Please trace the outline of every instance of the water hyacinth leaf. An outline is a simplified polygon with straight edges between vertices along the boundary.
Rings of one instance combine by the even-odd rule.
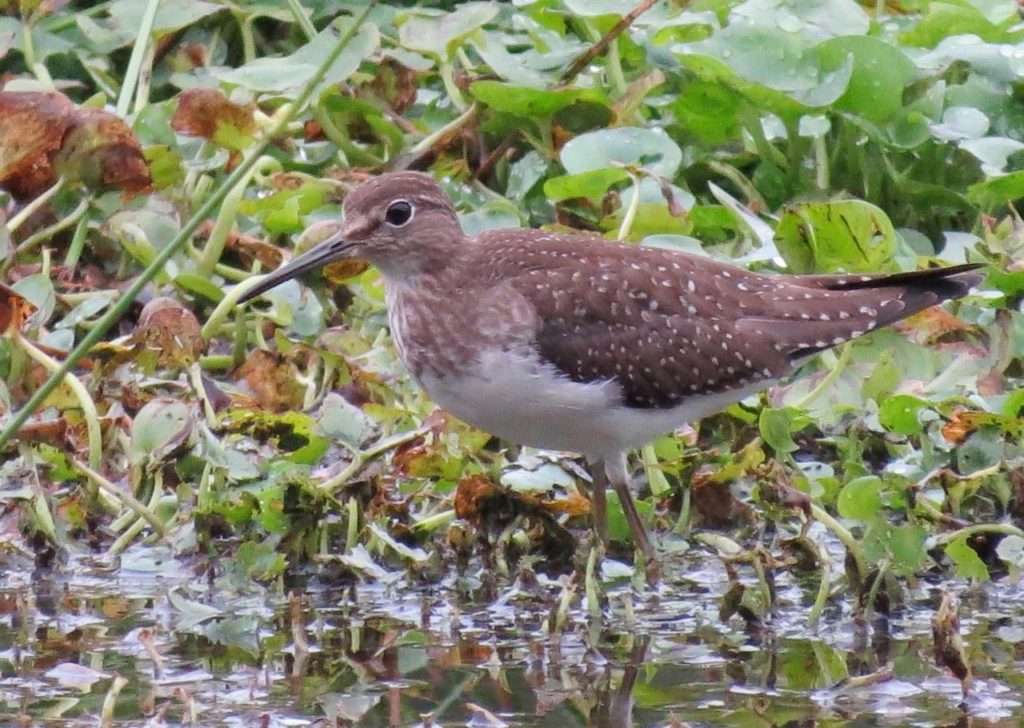
[[[587,172],[550,178],[544,183],[544,192],[547,198],[553,202],[576,198],[596,199],[602,197],[611,186],[630,178],[624,170],[616,168],[604,168]]]
[[[865,379],[861,389],[861,396],[866,399],[871,399],[879,401],[894,390],[899,384],[902,378],[903,372],[894,360],[894,356],[891,351],[885,350],[878,359],[870,375]]]
[[[567,142],[560,152],[560,160],[568,173],[574,175],[608,168],[635,167],[641,168],[653,175],[671,179],[678,170],[682,159],[682,153],[678,145],[663,131],[659,129],[620,127],[595,131],[580,135]]]
[[[543,177],[548,167],[548,160],[538,150],[531,150],[525,154],[518,160],[510,165],[505,194],[509,199],[522,201]]]
[[[792,436],[813,422],[804,411],[791,407],[782,408],[766,408],[762,410],[758,423],[760,432],[765,442],[781,455],[796,451],[798,447]]]
[[[413,562],[420,563],[427,560],[428,556],[425,550],[419,547],[410,547],[398,541],[388,532],[377,524],[370,522],[367,526],[376,538],[383,542],[400,556]]]
[[[835,109],[848,111],[876,123],[883,123],[902,109],[904,92],[908,84],[917,77],[917,68],[906,54],[895,46],[873,37],[848,35],[831,39],[818,46],[823,69],[830,71],[838,69],[852,56],[853,62],[852,72],[845,92],[835,103]]]
[[[975,107],[956,106],[946,109],[943,113],[942,122],[929,125],[934,137],[943,141],[960,141],[968,139],[977,139],[983,137],[989,130],[991,123],[987,115]]]
[[[999,428],[991,426],[985,426],[980,428],[964,441],[956,450],[957,470],[964,475],[969,475],[998,465],[1007,455],[1007,446],[1003,435]]]
[[[996,552],[1000,558],[1019,573],[1024,567],[1024,538],[1012,534],[1002,538],[996,548]]]
[[[191,434],[194,426],[194,412],[191,406],[178,400],[163,397],[149,401],[134,417],[131,427],[131,454],[134,462],[139,463],[145,460],[151,463],[160,462],[185,442]]]
[[[993,210],[1007,203],[1024,197],[1024,171],[1017,171],[968,186],[967,197],[974,203],[987,210]]]
[[[679,44],[674,49],[681,63],[706,81],[723,84],[738,91],[761,108],[774,113],[784,120],[794,121],[804,115],[833,104],[845,93],[853,72],[853,57],[849,53],[837,67],[824,70],[813,39],[809,34],[784,32],[775,25],[763,26],[749,22],[737,22],[697,43]]]
[[[286,565],[284,555],[277,552],[272,544],[267,542],[259,543],[248,541],[239,546],[235,554],[235,558],[231,560],[231,567],[241,579],[254,579],[258,581],[267,581],[275,578],[283,572]]]
[[[184,596],[181,589],[171,589],[167,595],[169,603],[180,615],[176,622],[177,628],[187,631],[206,621],[220,617],[224,614],[223,610],[209,604],[190,599]]]
[[[493,199],[486,202],[470,212],[459,215],[459,222],[465,234],[470,235],[475,235],[486,230],[521,227],[523,223],[521,209],[506,199]]]
[[[881,498],[882,480],[876,476],[862,476],[845,484],[839,494],[837,501],[837,510],[842,517],[859,520],[869,520],[877,514],[882,504]]]
[[[733,89],[719,83],[704,81],[696,81],[685,86],[672,107],[680,123],[707,143],[718,144],[739,138],[741,133],[740,110],[744,102],[742,95]]]
[[[573,15],[583,17],[597,17],[605,15],[621,16],[625,15],[637,5],[633,0],[563,0],[564,5]]]
[[[608,104],[607,96],[599,89],[576,88],[546,89],[514,85],[492,80],[482,80],[472,84],[469,89],[473,96],[483,103],[496,110],[540,120],[547,120],[561,110],[577,102],[584,101],[606,105]]]
[[[914,524],[891,525],[882,518],[878,518],[869,514],[866,518],[860,519],[870,521],[862,541],[865,557],[874,562],[880,562],[888,558],[895,573],[905,576],[910,576],[917,573],[929,559],[926,547],[928,532],[924,527]]]
[[[553,463],[545,463],[534,469],[514,469],[508,470],[502,474],[500,482],[517,492],[551,492],[557,485],[566,488],[573,486],[574,479],[560,467]]]
[[[988,568],[973,548],[968,544],[966,536],[960,536],[946,545],[944,554],[951,559],[955,564],[957,576],[961,578],[987,580],[989,576]]]
[[[920,416],[921,411],[929,408],[929,403],[921,398],[907,394],[897,394],[886,398],[880,403],[878,416],[881,423],[886,429],[897,434],[906,435],[913,435],[922,432],[923,428]]]
[[[1007,32],[1012,19],[1005,17],[995,22],[984,15],[978,7],[969,3],[960,4],[951,2],[936,2],[928,4],[924,16],[916,23],[901,34],[899,40],[906,45],[933,48],[948,37],[956,35],[973,35],[985,41],[996,43],[1013,39]]]
[[[242,87],[254,92],[268,92],[291,97],[311,78],[324,57],[331,52],[339,36],[346,32],[351,19],[341,19],[324,29],[305,45],[288,56],[256,59],[235,69],[211,68],[210,73],[216,78],[228,84]],[[327,88],[348,79],[379,45],[379,33],[373,24],[364,24],[325,75],[320,84],[320,88]]]
[[[12,284],[10,288],[16,294],[35,307],[34,311],[24,310],[28,315],[26,320],[20,323],[24,325],[38,326],[46,323],[54,313],[57,301],[53,282],[50,277],[40,272],[28,275]]]
[[[897,236],[890,218],[877,206],[861,200],[840,200],[830,202],[797,204],[786,209],[776,229],[775,236],[778,249],[794,273],[873,272],[892,270],[897,244]]]
[[[974,156],[982,163],[982,171],[988,176],[996,176],[1002,173],[1009,162],[1009,158],[1024,149],[1024,142],[1004,137],[989,137],[961,141],[960,147]]]
[[[498,4],[491,2],[470,2],[461,4],[452,12],[432,17],[417,15],[411,15],[399,25],[399,41],[403,47],[444,60],[449,59],[464,40],[478,29],[495,18],[499,11]]]
[[[360,409],[335,392],[331,392],[326,395],[319,415],[316,421],[316,431],[327,438],[343,442],[357,447],[361,444],[373,427],[373,420]]]

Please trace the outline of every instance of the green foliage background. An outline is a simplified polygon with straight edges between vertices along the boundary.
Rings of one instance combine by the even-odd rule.
[[[1022,226],[1011,204],[1024,195],[1024,110],[1019,101],[1024,39],[1014,2],[926,2],[868,7],[850,1],[656,2],[577,70],[570,69],[635,6],[622,0],[377,4],[292,123],[277,125],[363,4],[339,2],[160,2],[149,47],[138,37],[149,3],[118,0],[62,6],[12,2],[0,23],[0,49],[8,90],[65,90],[78,104],[123,110],[154,176],[152,192],[135,195],[65,183],[37,222],[4,237],[6,271],[16,291],[39,307],[23,335],[57,357],[72,348],[255,144],[274,133],[254,167],[229,193],[203,236],[193,236],[147,287],[138,303],[166,296],[186,309],[172,326],[147,326],[131,306],[78,374],[95,414],[68,388],[56,390],[28,429],[6,445],[0,499],[19,508],[17,547],[0,559],[49,559],[37,546],[88,548],[112,558],[159,546],[178,559],[236,557],[214,571],[240,581],[320,572],[369,579],[402,565],[427,581],[441,577],[453,553],[469,559],[473,540],[451,510],[457,483],[472,474],[571,501],[577,470],[566,458],[520,451],[442,417],[408,379],[389,344],[378,275],[282,286],[261,306],[237,307],[235,286],[276,260],[273,248],[301,250],[339,216],[345,192],[366,175],[400,167],[428,170],[450,190],[467,233],[498,226],[565,227],[726,259],[757,268],[806,272],[907,270],[931,264],[976,261],[990,266],[984,287],[955,307],[959,321],[935,312],[818,358],[796,379],[641,452],[644,512],[672,552],[714,522],[716,502],[747,515],[725,518],[732,547],[786,549],[777,534],[805,538],[809,522],[820,521],[852,554],[845,578],[866,594],[886,580],[932,573],[982,579],[1019,573],[1021,496]],[[569,555],[545,556],[546,532],[527,518],[483,535],[504,571],[525,551],[556,572],[573,567]],[[239,124],[220,116],[206,138],[177,133],[171,123],[185,92],[215,88],[250,116]],[[8,413],[19,409],[42,377],[16,338],[2,343],[3,403]],[[62,438],[40,435],[46,422],[61,422]],[[623,538],[626,524],[616,511],[612,535]]]

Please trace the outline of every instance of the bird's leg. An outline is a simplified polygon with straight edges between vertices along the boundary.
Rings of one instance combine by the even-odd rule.
[[[655,552],[648,536],[646,528],[637,509],[630,490],[625,455],[623,454],[613,460],[606,460],[604,464],[607,477],[616,491],[625,515],[636,546],[641,552],[647,565],[649,578],[656,571],[657,565]]]
[[[591,507],[594,531],[606,554],[609,548],[606,499],[607,479],[604,463],[599,461],[592,465],[591,470],[592,475],[591,494]]]

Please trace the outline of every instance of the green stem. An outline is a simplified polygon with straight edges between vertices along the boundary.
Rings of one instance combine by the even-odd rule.
[[[258,165],[266,161],[261,156],[232,187],[224,198],[217,216],[215,224],[203,249],[202,257],[196,269],[196,274],[207,279],[212,277],[225,247],[228,238],[235,223],[238,207],[253,175],[257,173]]]
[[[70,243],[65,255],[64,266],[69,268],[73,268],[77,265],[84,247],[85,240],[88,232],[88,226],[89,220],[88,216],[83,215],[78,219],[77,224]]]
[[[1017,527],[1007,523],[989,523],[985,524],[976,524],[964,527],[951,532],[940,534],[935,537],[935,541],[936,545],[943,546],[951,542],[960,538],[967,538],[979,534],[989,533],[1007,535],[1012,535],[1024,539],[1024,531]]]
[[[420,428],[378,441],[375,445],[362,451],[352,450],[353,461],[335,476],[319,484],[318,489],[322,492],[332,493],[338,489],[348,484],[350,479],[361,469],[366,462],[380,455],[405,443],[416,439],[430,432],[430,427],[420,427]]]
[[[439,63],[440,76],[447,92],[455,108],[462,112],[466,111],[469,106],[461,90],[454,81],[454,64],[448,60],[441,60]]]
[[[835,364],[818,384],[794,406],[799,409],[807,409],[808,405],[829,388],[840,375],[850,360],[852,352],[852,347],[849,343],[845,343],[840,350],[840,355]]]
[[[815,169],[816,185],[819,190],[824,191],[828,191],[830,184],[830,174],[829,161],[824,134],[813,139],[813,148],[815,159]]]
[[[97,485],[101,489],[112,496],[146,522],[162,537],[166,537],[167,528],[146,505],[141,502],[130,493],[118,487],[95,470],[71,457],[71,463]],[[161,488],[154,488],[154,492],[159,492]]]
[[[15,256],[19,256],[32,249],[35,245],[76,224],[83,219],[91,201],[87,198],[83,198],[72,212],[45,228],[38,230],[18,245],[15,251]]]
[[[49,188],[28,203],[16,214],[9,219],[6,226],[8,235],[11,235],[31,216],[48,202],[62,189],[64,182],[63,178],[58,178],[58,180]]]
[[[113,558],[122,552],[141,532],[148,520],[140,516],[112,543],[107,552],[108,558]],[[163,495],[163,476],[158,470],[155,475],[153,488],[149,500],[144,507],[147,512],[152,514]],[[166,529],[162,532],[158,531],[162,537],[166,536]],[[160,527],[165,528],[162,523]]]
[[[831,562],[825,545],[814,542],[818,552],[818,564],[821,575],[819,586],[816,597],[808,616],[808,627],[812,630],[816,630],[822,613],[827,601],[830,591],[830,582]]]
[[[477,109],[476,105],[472,104],[458,117],[430,134],[422,139],[410,149],[409,154],[414,157],[431,149],[442,139],[467,125],[476,113]]]
[[[853,534],[822,508],[812,502],[811,506],[813,517],[835,534],[853,558],[862,584],[866,581],[868,573],[867,562],[860,546]]]
[[[148,0],[144,12],[121,87],[115,110],[118,116],[126,118],[128,114],[133,95],[136,91],[139,80],[141,76],[144,62],[147,57],[147,49],[152,41],[153,28],[160,0]]]
[[[102,462],[102,433],[99,420],[99,416],[94,402],[85,387],[78,378],[69,372],[61,378],[78,400],[86,426],[89,448],[89,462],[92,467],[99,468]],[[60,370],[60,365],[52,358],[19,333],[17,333],[16,338],[28,356],[41,365],[53,376]]]
[[[297,25],[300,27],[307,40],[311,40],[317,34],[316,30],[308,16],[298,0],[285,0],[294,17]]]
[[[628,173],[633,185],[634,193],[629,205],[624,213],[623,218],[616,236],[616,240],[624,241],[629,235],[639,209],[641,195],[640,194],[640,181],[638,175],[632,173]]]
[[[890,559],[886,558],[880,563],[874,579],[867,594],[864,604],[864,611],[861,617],[865,621],[869,619],[873,611],[878,592],[883,582],[890,567]]]
[[[335,125],[327,110],[322,107],[316,107],[313,111],[315,117],[320,124],[322,131],[327,139],[332,143],[344,154],[347,161],[353,166],[380,167],[384,162],[371,153],[363,149],[349,139],[347,135]]]
[[[274,130],[256,143],[253,153],[240,164],[206,199],[196,212],[182,226],[178,233],[124,292],[118,302],[97,323],[96,328],[86,334],[57,371],[53,372],[20,410],[9,419],[0,435],[0,448],[8,443],[36,409],[66,376],[80,359],[87,354],[113,324],[120,319],[146,285],[165,267],[167,263],[221,203],[231,189],[250,172],[258,157],[276,135],[277,129],[284,128],[294,114],[307,105],[327,71],[340,56],[376,4],[376,0],[369,0],[364,10],[344,34],[303,89],[290,111],[280,117]]]

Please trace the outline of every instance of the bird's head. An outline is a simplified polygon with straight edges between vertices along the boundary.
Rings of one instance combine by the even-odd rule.
[[[418,172],[398,172],[378,176],[358,186],[347,195],[344,204],[344,221],[336,233],[289,263],[268,274],[240,298],[244,302],[288,280],[337,260],[348,259],[365,260],[379,269],[386,280],[400,282],[417,275],[444,267],[464,238],[450,199],[438,183],[429,176]]]

